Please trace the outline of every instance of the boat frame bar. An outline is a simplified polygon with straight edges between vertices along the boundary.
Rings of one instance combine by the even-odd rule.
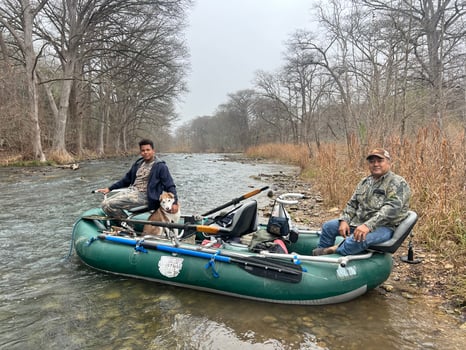
[[[345,267],[350,261],[363,260],[368,259],[372,257],[373,253],[371,252],[365,254],[357,255],[352,255],[336,257],[316,256],[293,254],[294,253],[288,254],[272,253],[268,251],[262,251],[258,254],[265,257],[272,257],[286,259],[291,259],[295,261],[303,260],[308,261],[323,262],[339,264],[340,266]]]

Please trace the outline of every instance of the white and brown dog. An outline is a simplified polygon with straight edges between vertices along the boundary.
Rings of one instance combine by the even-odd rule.
[[[150,215],[148,221],[156,221],[168,223],[178,223],[181,217],[179,205],[177,213],[171,213],[172,207],[175,201],[175,195],[169,192],[162,192],[162,193],[159,199],[160,201],[160,207]],[[157,235],[159,236],[168,237],[169,229],[165,227],[158,226],[146,224],[143,229],[143,234],[150,235]],[[178,230],[174,229],[175,234],[178,234]]]

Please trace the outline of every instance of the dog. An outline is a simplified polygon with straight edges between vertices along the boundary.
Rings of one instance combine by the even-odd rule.
[[[159,199],[160,203],[160,207],[150,215],[148,221],[155,221],[169,223],[178,223],[181,216],[180,209],[179,207],[177,213],[171,213],[172,207],[175,201],[175,197],[172,193],[163,191]],[[169,237],[169,228],[146,224],[143,228],[143,234],[150,235],[161,236],[167,238]],[[178,235],[178,229],[173,229],[176,235]]]

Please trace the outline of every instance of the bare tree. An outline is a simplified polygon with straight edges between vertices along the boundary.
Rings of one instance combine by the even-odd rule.
[[[247,148],[251,143],[252,130],[250,128],[250,122],[252,118],[252,110],[255,100],[255,92],[250,89],[245,90],[241,90],[228,95],[229,99],[228,102],[220,106],[218,114],[222,113],[223,115],[225,126],[224,130],[228,133],[231,143],[232,151],[243,150]],[[240,138],[234,135],[240,135]]]
[[[76,63],[82,62],[84,53],[81,49],[85,44],[86,35],[95,34],[94,30],[100,21],[104,21],[114,11],[118,11],[122,4],[122,0],[112,1],[87,0],[80,2],[72,0],[59,1],[49,0],[44,8],[42,16],[42,25],[36,27],[36,31],[45,42],[53,48],[60,62],[62,70],[62,75],[59,79],[60,83],[58,103],[54,98],[49,98],[55,118],[55,125],[52,144],[52,153],[56,158],[64,160],[72,159],[66,148],[66,129],[67,125],[71,90],[75,79],[80,79],[80,70]],[[52,97],[50,91],[48,96]]]
[[[31,138],[33,158],[45,163],[46,158],[42,148],[41,137],[41,132],[39,120],[39,107],[38,84],[37,74],[36,70],[37,66],[37,57],[33,43],[33,23],[35,18],[39,12],[47,2],[49,0],[42,0],[34,8],[29,0],[19,0],[19,2],[13,0],[9,1],[4,1],[4,6],[0,6],[0,21],[14,38],[23,56],[24,61],[29,101],[29,113]]]
[[[262,143],[288,142],[288,138],[287,128],[282,126],[284,123],[281,110],[276,102],[266,97],[260,96],[261,91],[258,89],[254,105],[252,107],[252,112],[251,129],[255,131],[253,139],[251,140],[252,144],[257,145]]]
[[[451,80],[448,84],[448,69],[452,67],[455,60],[459,66],[464,60],[464,55],[460,55],[464,47],[464,40],[466,33],[464,22],[464,17],[466,13],[466,3],[462,0],[400,0],[396,2],[389,2],[377,0],[358,0],[362,4],[368,6],[371,11],[375,11],[381,15],[388,14],[392,18],[401,19],[391,23],[396,29],[412,46],[412,52],[419,65],[419,70],[416,75],[416,79],[421,79],[431,91],[430,100],[432,114],[437,122],[438,126],[442,129],[446,100],[445,87],[456,85]]]
[[[352,120],[358,120],[353,110],[351,87],[348,71],[345,58],[341,64],[332,64],[332,58],[330,54],[332,46],[335,43],[336,37],[325,47],[318,45],[320,44],[310,41],[305,41],[300,44],[307,46],[306,47],[308,51],[313,53],[314,60],[313,60],[312,64],[320,66],[326,70],[334,82],[341,101],[341,118],[343,129],[345,133],[348,146],[350,146],[351,134],[352,130],[351,123]]]
[[[299,30],[292,35],[286,44],[287,48],[285,52],[285,64],[282,70],[282,85],[290,91],[290,107],[295,106],[296,129],[295,142],[307,144],[310,152],[312,152],[311,142],[315,142],[319,148],[321,128],[320,111],[324,107],[326,92],[331,82],[322,67],[315,64],[317,58],[314,53],[309,51],[307,45],[302,45],[303,42],[311,42],[315,34]]]
[[[255,79],[255,84],[259,97],[267,100],[271,103],[264,103],[263,99],[260,108],[256,108],[256,115],[269,125],[271,128],[275,129],[278,136],[275,141],[286,142],[292,142],[292,138],[289,137],[289,130],[293,129],[292,125],[297,118],[296,103],[290,103],[293,99],[291,92],[282,82],[287,80],[281,71],[275,74],[262,71],[257,71]]]
[[[41,145],[40,122],[48,128],[51,142],[51,157],[61,161],[72,160],[67,148],[71,144],[76,152],[81,153],[84,149],[86,141],[103,153],[104,144],[97,145],[91,134],[101,131],[100,141],[114,141],[116,148],[126,150],[130,139],[141,135],[148,136],[156,130],[166,130],[169,124],[176,119],[174,101],[186,89],[184,79],[187,67],[187,51],[181,34],[185,24],[185,13],[192,0],[82,0],[43,0],[34,10],[26,0],[3,0],[4,6],[0,7],[1,25],[7,28],[15,38],[22,55],[14,58],[24,62],[28,76],[34,84],[30,84],[31,118],[34,122],[36,134],[34,145]],[[37,86],[39,82],[45,89],[50,108],[44,111],[47,115],[40,116],[38,111]],[[35,56],[32,43],[34,39],[42,54]],[[107,137],[114,130],[118,130],[117,137]],[[53,116],[53,125],[48,121],[48,113]],[[102,107],[93,107],[99,103],[102,97]],[[41,149],[36,154],[43,153]]]
[[[101,113],[95,118],[101,122],[99,128],[102,140],[104,134],[111,133],[115,149],[127,150],[127,140],[142,134],[146,136],[160,132],[175,120],[174,102],[179,95],[186,90],[184,79],[188,65],[186,61],[188,56],[184,43],[180,38],[180,33],[184,27],[184,6],[189,6],[189,1],[152,1],[143,6],[144,2],[136,2],[133,8],[125,8],[125,13],[133,13],[133,20],[129,21],[125,18],[120,18],[117,12],[110,23],[102,27],[96,35],[99,39],[95,48],[84,70],[86,79],[99,85],[95,88],[97,109]]]

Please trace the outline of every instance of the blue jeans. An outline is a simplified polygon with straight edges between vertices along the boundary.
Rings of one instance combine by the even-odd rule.
[[[339,246],[336,251],[338,254],[345,255],[352,255],[360,253],[367,249],[369,246],[387,241],[392,237],[394,231],[391,228],[382,226],[371,232],[366,235],[366,240],[364,241],[358,242],[354,239],[352,234],[355,228],[356,227],[350,227],[351,235],[344,240]],[[320,248],[325,248],[333,246],[335,243],[336,238],[340,236],[338,229],[339,229],[339,221],[335,219],[326,222],[323,224],[318,246]]]

